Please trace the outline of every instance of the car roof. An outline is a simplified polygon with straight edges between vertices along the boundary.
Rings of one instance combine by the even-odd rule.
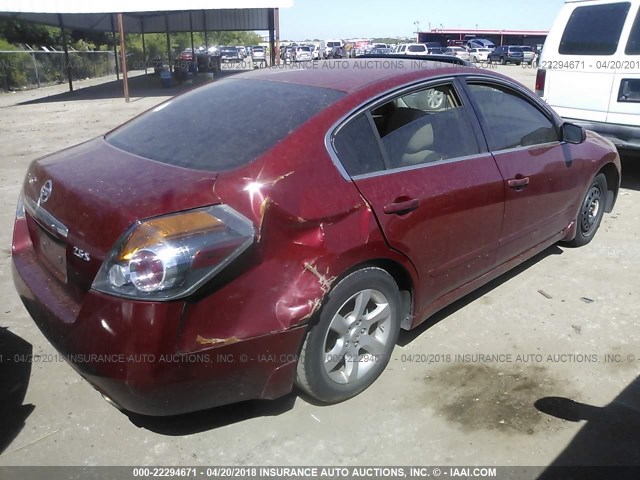
[[[332,60],[311,63],[307,66],[303,65],[287,66],[281,65],[240,74],[233,76],[237,78],[273,81],[300,84],[315,87],[331,89],[350,93],[375,84],[395,85],[400,86],[420,78],[427,78],[445,74],[478,73],[478,68],[428,60],[398,59],[392,56],[385,56],[376,58],[364,57],[354,59]]]

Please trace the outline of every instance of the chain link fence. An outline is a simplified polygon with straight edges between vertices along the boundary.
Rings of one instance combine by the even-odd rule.
[[[59,51],[23,51],[0,50],[0,90],[6,91],[32,88],[61,83],[68,82],[68,71],[64,53]],[[72,80],[76,80],[100,77],[108,75],[115,75],[116,69],[114,52],[98,51],[89,51],[85,52],[69,51],[69,65],[71,69]]]

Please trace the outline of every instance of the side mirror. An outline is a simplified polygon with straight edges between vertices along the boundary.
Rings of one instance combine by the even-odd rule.
[[[561,127],[562,141],[573,144],[578,144],[583,143],[586,139],[586,133],[585,129],[577,125],[571,123],[565,122]]]

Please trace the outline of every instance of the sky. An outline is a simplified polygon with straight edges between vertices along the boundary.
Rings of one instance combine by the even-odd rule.
[[[549,30],[564,1],[560,0],[418,0],[293,0],[294,7],[280,10],[280,39],[285,40],[366,38],[387,37],[415,37],[416,26],[414,22],[419,22],[420,31],[428,31],[429,27],[450,29],[454,28],[479,29],[504,29]]]

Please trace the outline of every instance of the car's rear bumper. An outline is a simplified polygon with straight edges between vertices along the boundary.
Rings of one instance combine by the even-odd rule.
[[[597,133],[611,140],[618,149],[627,150],[640,151],[640,126],[634,126],[588,121],[577,119],[565,118],[565,120]]]
[[[287,394],[292,388],[298,353],[305,330],[304,326],[244,339],[235,338],[198,338],[197,346],[190,350],[180,346],[180,338],[184,322],[189,320],[185,302],[145,302],[123,299],[89,290],[79,304],[66,294],[63,288],[38,262],[29,247],[22,243],[22,248],[14,248],[12,263],[14,284],[25,306],[42,332],[75,370],[120,408],[145,415],[173,415],[256,398],[272,399]]]

